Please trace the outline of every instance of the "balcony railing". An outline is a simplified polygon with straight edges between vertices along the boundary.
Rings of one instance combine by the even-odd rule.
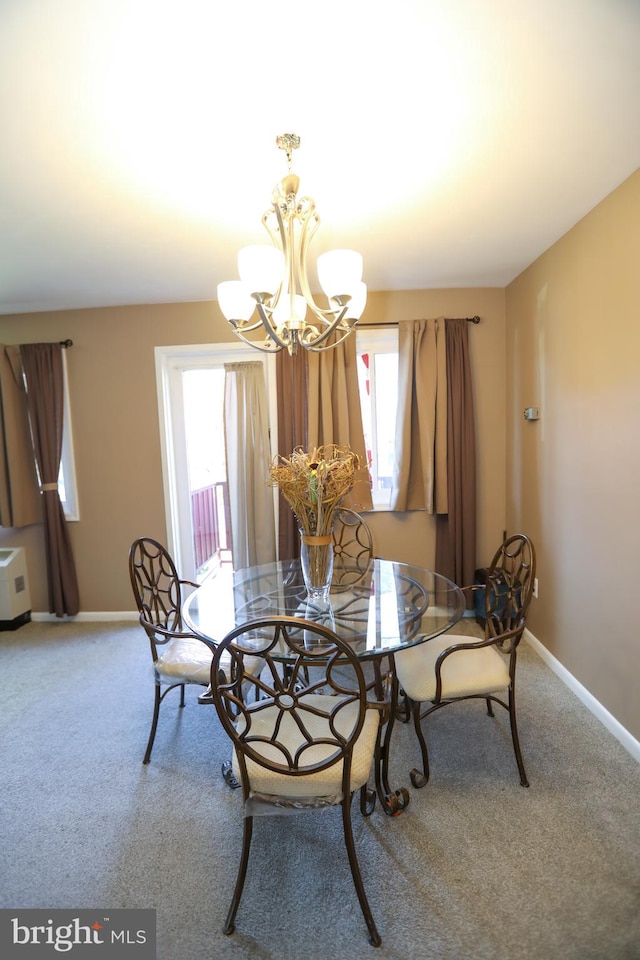
[[[220,482],[191,492],[191,504],[196,571],[200,572],[205,565],[215,566],[231,560],[231,549],[227,482]]]

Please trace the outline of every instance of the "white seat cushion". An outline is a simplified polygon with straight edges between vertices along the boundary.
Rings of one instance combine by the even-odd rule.
[[[326,770],[302,776],[291,776],[272,772],[247,757],[247,769],[251,790],[256,793],[286,797],[327,797],[341,794],[343,761],[338,762]],[[367,708],[363,727],[353,749],[351,772],[351,790],[355,791],[367,782],[373,759],[379,722],[379,711]],[[272,734],[275,722],[281,715],[281,709],[274,705],[257,711],[252,717],[252,731],[268,738]],[[284,712],[278,737],[292,753],[305,741],[290,713]],[[359,705],[351,702],[339,712],[335,727],[344,735],[348,735],[357,720]],[[333,736],[329,729],[328,719],[304,712],[304,723],[312,737]],[[305,752],[305,764],[322,761],[337,751],[332,745],[315,744]],[[267,743],[253,742],[251,748],[267,759],[283,764],[287,762],[281,751]],[[340,698],[318,694],[312,694],[300,699],[328,713]],[[240,779],[240,771],[235,750],[232,758],[234,774]]]
[[[206,644],[192,637],[172,639],[163,645],[158,645],[158,659],[154,665],[160,682],[175,683],[181,681],[209,686],[212,654]],[[253,673],[264,665],[260,657],[247,657],[244,664],[246,669]],[[230,664],[230,655],[225,652],[221,658],[220,666],[227,674]]]
[[[186,682],[197,683],[208,685],[210,681],[210,676],[212,653],[205,644],[196,639],[190,638],[174,638],[158,648],[158,659],[154,665],[161,681],[165,678],[170,682],[175,682],[182,679]]]
[[[471,695],[503,692],[509,688],[510,680],[506,659],[492,646],[458,651],[446,658],[442,667],[442,698],[446,699]],[[432,701],[436,694],[435,662],[440,652],[457,643],[469,643],[469,636],[447,634],[439,636],[395,654],[396,670],[399,684],[409,698],[417,702]]]

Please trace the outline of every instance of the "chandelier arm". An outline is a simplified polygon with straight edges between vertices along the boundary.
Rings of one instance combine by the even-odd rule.
[[[309,306],[317,318],[324,324],[331,324],[337,316],[342,315],[342,306],[335,308],[323,308],[318,305],[310,288],[306,268],[306,263],[311,242],[320,224],[320,218],[315,209],[315,203],[312,198],[306,197],[301,200],[301,206],[304,204],[308,205],[307,213],[302,216],[303,224],[298,251],[298,270],[300,278],[301,290]]]
[[[310,352],[315,352],[320,353],[336,347],[350,336],[353,328],[342,328],[342,335],[337,338],[334,343],[328,345],[318,346],[320,342],[319,340],[315,340],[311,343],[302,345]]]
[[[269,234],[274,244],[283,254],[285,261],[283,280],[272,299],[271,306],[273,310],[279,303],[285,284],[284,277],[289,278],[292,271],[292,260],[287,239],[287,232],[285,220],[282,214],[282,207],[276,198],[273,202],[272,211],[268,211],[263,218],[263,223]],[[269,214],[273,211],[275,213],[278,229],[276,233],[269,221]],[[291,220],[288,216],[287,221]]]
[[[320,218],[315,212],[315,202],[310,198],[303,198],[301,205],[306,204],[308,208],[306,213],[290,212],[283,217],[283,206],[274,199],[273,208],[278,224],[277,234],[269,222],[269,210],[263,218],[263,224],[274,242],[283,252],[285,259],[285,275],[288,281],[289,295],[293,298],[296,288],[296,267],[300,290],[308,306],[317,319],[324,325],[333,321],[336,316],[336,310],[324,310],[318,306],[311,292],[306,271],[306,257],[310,243],[320,223]],[[294,228],[296,218],[302,222],[300,241],[296,248]],[[272,300],[272,309],[278,305],[283,288],[283,284]]]
[[[267,309],[264,304],[257,300],[257,310],[264,328],[267,334],[274,342],[278,348],[288,348],[288,342],[282,339],[267,312]]]
[[[265,212],[262,218],[262,224],[267,231],[275,247],[282,251],[282,237],[280,229],[280,224],[281,220],[278,207],[274,202],[274,206]],[[271,224],[270,219],[274,213],[274,211],[278,220],[278,231],[275,230]]]
[[[341,307],[340,311],[330,323],[323,317],[323,322],[328,324],[325,330],[314,337],[312,341],[305,341],[304,331],[300,338],[301,342],[309,347],[311,342],[315,346],[324,343],[339,326],[343,321],[347,311],[348,303]],[[349,326],[343,336],[333,345],[337,345],[341,340],[346,338],[351,331]]]
[[[301,218],[303,222],[298,250],[298,256],[297,265],[301,291],[308,305],[317,318],[324,323],[330,322],[336,315],[335,310],[321,308],[316,302],[309,285],[306,265],[309,247],[314,235],[320,224],[320,217],[316,214],[314,202],[309,198],[305,198],[300,202],[312,205],[305,216]]]
[[[287,234],[285,248],[285,274],[287,281],[290,309],[291,315],[294,313],[294,306],[297,287],[296,283],[295,268],[295,260],[294,256],[295,250],[295,227],[294,218],[290,216],[287,219]]]
[[[241,340],[249,346],[255,349],[257,349],[263,352],[272,353],[277,352],[280,348],[279,346],[275,346],[271,343],[266,342],[262,343],[259,341],[252,340],[247,338],[239,330],[233,330],[234,334]]]
[[[304,220],[298,252],[298,269],[302,293],[315,316],[327,328],[314,343],[322,342],[335,330],[337,325],[343,320],[350,298],[349,296],[345,301],[337,300],[337,307],[322,308],[316,302],[309,286],[306,265],[310,244],[320,223],[320,218],[315,212],[315,202],[310,198],[305,198],[300,202],[310,204],[312,208],[311,212],[312,216],[307,215]],[[351,331],[351,327],[347,327],[341,340],[346,338]]]
[[[228,321],[235,332],[241,331],[244,333],[251,332],[260,328],[262,324],[262,320],[259,318],[252,322],[249,320],[237,322]],[[255,310],[253,315],[255,314]]]

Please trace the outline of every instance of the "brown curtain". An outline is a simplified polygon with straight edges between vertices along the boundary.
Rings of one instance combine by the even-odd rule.
[[[301,349],[291,357],[285,349],[276,355],[276,379],[278,422],[278,454],[288,457],[297,446],[307,447],[308,441],[307,425],[308,417],[308,355],[306,350]],[[296,522],[288,502],[279,494],[278,546],[278,555],[281,560],[293,559],[300,555],[300,540]]]
[[[341,445],[349,444],[352,450],[360,457],[362,465],[353,488],[343,504],[359,511],[367,511],[373,508],[362,421],[357,372],[355,334],[336,347],[319,353],[310,353],[309,358],[308,445],[321,445],[333,443]]]
[[[445,318],[403,321],[399,323],[398,403],[394,471],[391,509],[398,511],[422,509],[430,513],[447,513],[447,372]]]
[[[42,522],[42,508],[29,425],[19,347],[0,347],[0,527],[19,527]]]
[[[447,319],[446,324],[447,390],[447,464],[448,512],[437,515],[436,528],[436,570],[461,586],[469,585],[473,582],[476,562],[476,472],[474,410],[467,320],[461,319]]]
[[[61,347],[60,343],[21,344],[20,351],[27,387],[27,402],[35,455],[41,482],[47,558],[49,601],[49,611],[59,617],[77,615],[79,608],[79,598],[75,566],[66,521],[58,492],[58,482],[62,445],[63,415],[63,377]]]

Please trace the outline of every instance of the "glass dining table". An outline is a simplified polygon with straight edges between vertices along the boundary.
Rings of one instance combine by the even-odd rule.
[[[428,568],[375,558],[364,568],[334,570],[334,580],[327,602],[307,597],[299,559],[276,562],[226,573],[222,570],[208,576],[183,604],[183,618],[189,630],[209,642],[218,642],[235,627],[263,618],[285,615],[320,622],[348,640],[359,658],[371,663],[371,689],[378,700],[382,698],[385,684],[390,683],[390,707],[386,723],[380,737],[375,766],[376,793],[386,813],[395,816],[407,806],[410,796],[406,787],[392,790],[389,784],[389,762],[391,737],[398,706],[398,688],[394,667],[394,653],[412,646],[426,642],[451,628],[461,617],[465,608],[464,596],[459,586]],[[374,803],[375,796],[371,790],[368,802]]]

